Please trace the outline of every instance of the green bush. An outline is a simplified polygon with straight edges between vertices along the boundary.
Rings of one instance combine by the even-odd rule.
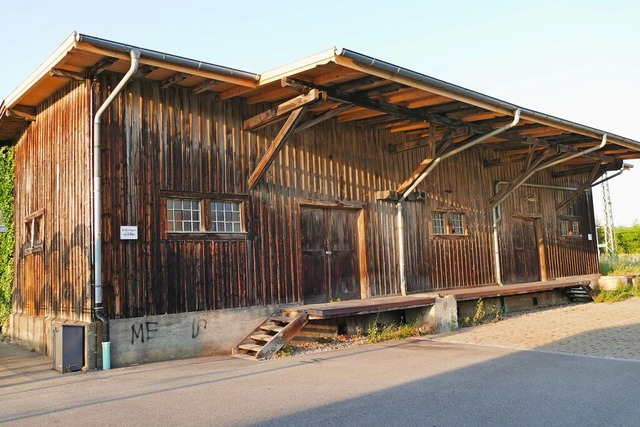
[[[0,212],[2,213],[7,229],[6,233],[0,234],[0,326],[6,321],[11,311],[11,300],[14,272],[13,259],[14,251],[13,216],[14,160],[14,156],[13,147],[0,147]]]

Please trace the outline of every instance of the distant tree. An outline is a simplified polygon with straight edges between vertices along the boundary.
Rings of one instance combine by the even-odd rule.
[[[640,224],[634,223],[635,224],[629,227],[623,226],[615,227],[614,232],[618,251],[627,254],[640,254]]]

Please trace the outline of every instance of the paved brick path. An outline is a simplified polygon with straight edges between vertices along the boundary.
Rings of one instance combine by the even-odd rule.
[[[616,303],[581,304],[530,313],[493,323],[470,328],[464,328],[457,332],[438,335],[432,338],[437,341],[485,345],[521,349],[530,349],[605,357],[640,360],[640,297]]]

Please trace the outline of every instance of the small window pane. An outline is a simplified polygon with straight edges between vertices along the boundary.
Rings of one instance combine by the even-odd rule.
[[[460,213],[451,213],[450,215],[451,229],[451,234],[456,235],[460,235],[464,234],[464,215]]]
[[[201,227],[200,214],[200,203],[198,200],[184,199],[167,199],[167,223],[169,232],[187,232],[200,231]]]
[[[446,234],[445,223],[445,214],[442,212],[431,212],[432,228],[432,234]]]
[[[224,201],[215,201],[210,203],[211,215],[211,223],[209,227],[209,231],[218,232],[235,233],[242,232],[243,228],[240,202]]]

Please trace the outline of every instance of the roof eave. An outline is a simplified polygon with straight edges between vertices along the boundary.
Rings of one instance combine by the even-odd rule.
[[[482,108],[502,114],[514,116],[516,109],[521,109],[521,118],[537,123],[594,138],[601,139],[606,132],[608,141],[632,150],[640,151],[640,142],[624,137],[553,116],[542,113],[494,98],[487,95],[464,88],[381,60],[346,49],[336,49],[335,54],[335,63],[351,68],[414,87],[426,90],[435,94],[441,95]]]

